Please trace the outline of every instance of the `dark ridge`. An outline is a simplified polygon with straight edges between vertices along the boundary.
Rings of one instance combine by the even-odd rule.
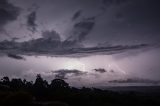
[[[75,88],[70,86],[68,83],[61,79],[55,79],[50,82],[52,83],[49,83],[41,77],[40,73],[36,78],[35,82],[24,80],[18,78],[10,79],[7,77],[3,77],[0,81],[0,106],[144,106],[142,105],[149,106],[156,106],[160,105],[160,99],[159,101],[160,93],[160,88],[159,86],[141,87],[117,87],[105,89],[89,88],[84,87],[80,88]]]

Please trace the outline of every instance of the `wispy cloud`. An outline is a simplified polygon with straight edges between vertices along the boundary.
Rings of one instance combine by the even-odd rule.
[[[36,23],[36,17],[37,19],[36,12],[37,11],[34,11],[30,13],[27,15],[27,24],[28,30],[29,30],[34,33],[37,29],[36,27],[38,26]]]
[[[78,10],[73,16],[72,19],[73,21],[77,19],[81,16],[82,12],[82,10]]]
[[[90,33],[95,25],[95,18],[93,17],[89,18],[88,18],[81,20],[81,21],[74,24],[73,28],[70,33],[70,36],[65,40],[70,41],[83,42],[81,41],[85,40],[86,36]]]
[[[112,80],[108,82],[111,83],[149,83],[158,84],[159,82],[160,81],[156,81],[147,79],[133,78],[129,78],[131,79],[126,79]]]
[[[80,76],[85,74],[87,73],[82,71],[76,70],[70,70],[64,69],[62,70],[52,71],[53,74],[55,74],[55,78],[62,79],[68,79],[67,75],[76,76]]]
[[[97,69],[94,69],[95,72],[103,73],[107,72],[105,69],[101,68]]]
[[[41,38],[20,43],[11,41],[4,41],[0,43],[0,52],[3,53],[14,52],[14,54],[21,55],[38,55],[55,56],[66,56],[77,57],[81,57],[93,55],[99,54],[100,55],[102,54],[109,55],[121,53],[136,50],[140,50],[152,48],[158,47],[157,46],[146,44],[128,45],[123,45],[109,46],[103,47],[99,46],[93,47],[85,47],[75,46],[76,44],[76,42],[71,41],[67,41],[67,44],[66,41],[54,40],[55,39],[54,35],[52,40],[52,37],[48,39],[46,38]],[[57,37],[56,38],[57,40]]]

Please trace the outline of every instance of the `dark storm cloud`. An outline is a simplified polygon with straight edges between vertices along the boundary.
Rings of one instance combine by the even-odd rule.
[[[135,1],[129,0],[102,0],[102,3],[111,5],[113,7],[105,13],[103,13],[104,16],[99,17],[97,11],[92,11],[93,7],[86,1],[87,4],[83,10],[83,18],[81,18],[82,11],[78,9],[75,13],[71,19],[73,19],[72,24],[73,26],[69,34],[65,36],[70,36],[62,42],[60,36],[56,31],[46,31],[42,32],[42,38],[40,38],[20,43],[12,42],[6,42],[0,43],[0,49],[10,50],[13,49],[20,54],[31,54],[38,55],[42,54],[47,55],[60,55],[65,56],[70,55],[70,56],[74,55],[83,56],[87,55],[103,54],[107,54],[107,55],[125,52],[132,50],[142,50],[145,48],[156,48],[152,45],[145,45],[149,43],[144,43],[145,39],[137,43],[132,44],[129,40],[135,40],[142,36],[148,36],[147,41],[149,37],[154,38],[151,32],[158,32],[158,25],[160,25],[158,20],[160,19],[159,10],[158,0],[133,0]],[[35,32],[37,29],[36,19],[44,15],[44,13],[38,13],[39,17],[36,13],[41,11],[32,10],[27,17],[27,25],[30,31]],[[86,47],[84,41],[91,43],[91,39],[97,43],[102,42],[108,42],[112,45],[106,45],[90,47]],[[101,34],[97,33],[97,28],[98,29],[97,25],[103,25],[99,28]],[[117,43],[119,40],[123,42],[129,42],[124,45]],[[51,15],[47,15],[44,20],[50,19]],[[89,9],[90,8],[92,9],[86,13],[85,9]],[[98,3],[94,0],[93,3],[94,5]],[[7,2],[3,0],[4,3],[1,1],[3,5]],[[147,31],[150,31],[149,35],[147,35]],[[76,1],[82,5],[80,1]],[[107,14],[111,12],[113,14]],[[106,15],[112,15],[110,17]],[[100,21],[99,18],[103,18]],[[49,27],[53,27],[50,24]],[[98,40],[102,38],[102,41]],[[41,5],[39,8],[42,9]],[[56,9],[60,7],[55,7]],[[66,7],[67,9],[71,7]],[[55,27],[58,29],[58,26]],[[12,7],[14,6],[10,6],[10,8]],[[53,20],[49,20],[50,22]],[[50,4],[45,4],[48,5]]]
[[[8,53],[10,54],[7,54],[8,57],[18,60],[25,60],[25,58],[21,56],[14,54]]]
[[[81,41],[85,40],[86,36],[90,33],[95,25],[95,18],[93,17],[94,18],[90,17],[92,18],[88,18],[81,21],[77,23],[75,23],[71,32],[71,36],[68,38],[67,39],[68,41],[72,41],[83,42]]]
[[[115,72],[115,70],[111,69],[112,70],[107,70],[103,68],[97,68],[92,70],[94,71],[94,72],[102,74],[105,73],[110,73],[114,74]]]
[[[98,69],[94,69],[95,72],[103,73],[108,72],[104,69],[100,68]]]
[[[13,41],[16,41],[20,39],[21,38],[14,37],[10,39]]]
[[[99,46],[93,47],[87,47],[89,48],[83,47],[78,47],[80,46],[75,47],[75,45],[70,45],[68,48],[66,45],[66,41],[63,41],[55,40],[55,37],[51,38],[41,38],[34,40],[33,40],[26,42],[19,43],[10,41],[4,41],[0,43],[0,49],[2,53],[6,53],[14,51],[18,56],[18,54],[29,55],[29,54],[36,55],[42,55],[59,56],[76,56],[81,57],[93,55],[100,54],[98,55],[103,54],[109,55],[116,54],[126,52],[133,50],[140,50],[153,48],[157,48],[157,44],[156,46],[152,45],[143,44],[126,46],[120,45],[115,46],[97,47]],[[73,44],[75,44],[74,42]]]
[[[19,8],[8,2],[8,0],[0,0],[0,31],[5,30],[3,29],[6,24],[12,21],[16,20],[20,13],[20,8]]]
[[[34,33],[34,32],[38,30],[37,29],[36,26],[37,28],[36,20],[37,16],[36,15],[36,11],[31,12],[29,15],[28,13],[27,19],[27,23],[28,29]]]
[[[27,17],[27,26],[29,30],[33,32],[37,31],[37,22],[42,22],[43,24],[38,23],[38,32],[34,36],[38,37],[42,30],[44,30],[43,26],[48,30],[54,28],[58,32],[63,34],[61,35],[65,38],[69,36],[69,40],[73,39],[81,42],[87,39],[87,44],[91,45],[92,42],[93,44],[106,41],[116,44],[119,44],[127,41],[132,44],[134,41],[138,41],[142,43],[146,41],[150,41],[154,42],[160,39],[159,35],[160,17],[159,12],[160,8],[158,4],[159,4],[159,0],[77,0],[75,1],[71,0],[67,1],[63,0],[61,1],[57,1],[45,0],[45,4],[43,0],[36,0],[34,1],[30,0],[24,1],[26,0],[14,0],[15,4],[22,7],[24,10],[30,8],[29,11],[30,12]],[[100,8],[105,6],[107,8],[105,12],[101,13]],[[5,16],[5,19],[11,21],[13,20],[12,16]],[[0,26],[4,26],[6,22],[8,23],[9,21],[0,21],[1,25]],[[30,32],[25,31],[22,33],[23,31],[20,31],[20,34],[27,34]],[[1,0],[2,4],[6,4],[5,0]],[[24,11],[23,13],[25,17],[28,12]],[[21,19],[22,22],[26,21],[26,17],[25,19]],[[8,9],[11,11],[15,11],[15,9]],[[18,31],[16,30],[11,32],[17,33]],[[90,29],[85,27],[90,25]],[[67,20],[71,20],[67,24]],[[92,19],[90,18],[87,19],[87,17],[92,17]],[[69,31],[72,33],[68,35]],[[9,28],[12,30],[15,28]],[[11,8],[14,6],[9,6]],[[8,12],[6,8],[4,9]],[[101,15],[97,17],[100,13]],[[23,30],[26,30],[24,27]],[[73,14],[73,10],[75,10],[74,12]],[[73,23],[74,25],[72,29]]]
[[[56,31],[52,30],[53,31],[46,31],[42,32],[42,37],[46,39],[50,39],[60,41],[61,40],[60,36]]]
[[[75,20],[81,16],[82,12],[82,10],[79,10],[73,15],[72,20]]]
[[[67,76],[67,75],[76,76],[80,76],[86,74],[86,72],[84,72],[77,70],[72,70],[62,69],[64,70],[52,71],[53,74],[55,74],[55,77],[61,79],[68,79]]]
[[[129,46],[125,45],[127,46],[122,45],[103,47],[99,47],[83,48],[76,48],[69,51],[68,53],[71,55],[74,54],[72,55],[77,55],[75,54],[82,56],[97,55],[95,54],[104,55],[102,54],[107,55],[117,54],[134,50],[142,50],[146,48],[155,48],[154,46],[145,44],[141,44],[139,45],[131,45]]]
[[[159,81],[150,80],[148,79],[134,78],[128,78],[130,79],[126,79],[112,80],[108,82],[111,83],[149,83],[156,84],[160,83]]]

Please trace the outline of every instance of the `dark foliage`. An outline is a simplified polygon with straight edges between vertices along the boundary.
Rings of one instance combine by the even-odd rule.
[[[98,89],[94,88],[87,88],[83,87],[78,89],[79,88],[70,87],[68,83],[61,79],[56,79],[52,80],[50,84],[39,75],[37,75],[37,77],[34,83],[33,82],[29,82],[25,80],[19,79],[11,79],[11,80],[7,77],[3,77],[0,82],[0,106],[143,106],[141,105],[150,106],[156,106],[160,105],[160,93],[145,93],[126,91],[128,92],[116,92],[105,90]]]

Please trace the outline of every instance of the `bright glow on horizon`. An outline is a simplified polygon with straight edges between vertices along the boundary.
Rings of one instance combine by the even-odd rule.
[[[84,64],[81,62],[77,60],[69,60],[71,61],[67,61],[63,63],[64,65],[63,64],[65,70],[66,69],[71,70],[78,69],[76,70],[86,71],[85,68],[85,64]]]

